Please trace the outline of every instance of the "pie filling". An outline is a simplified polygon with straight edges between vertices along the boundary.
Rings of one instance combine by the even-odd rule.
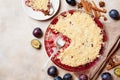
[[[35,11],[41,11],[46,15],[48,15],[50,10],[50,1],[48,0],[27,0],[26,3],[26,5],[30,7]]]
[[[84,65],[88,63],[93,62],[98,56],[99,58],[100,51],[102,46],[101,46],[103,43],[103,34],[101,34],[102,30],[95,22],[93,18],[88,14],[84,12],[76,11],[73,13],[67,12],[63,15],[57,16],[59,17],[55,20],[58,22],[55,22],[54,19],[52,23],[49,27],[56,32],[57,32],[65,36],[68,40],[68,44],[65,48],[60,50],[55,58],[59,59],[62,64],[67,65],[73,67],[77,67],[81,65]],[[54,42],[53,43],[55,46]],[[56,23],[53,23],[54,22]],[[59,34],[58,35],[59,37]]]

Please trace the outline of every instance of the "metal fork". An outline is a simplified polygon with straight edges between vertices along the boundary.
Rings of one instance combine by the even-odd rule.
[[[51,55],[44,65],[44,67],[43,68],[45,68],[53,56],[63,47],[65,43],[61,38],[59,38],[55,42],[57,48],[55,50]],[[62,42],[62,45],[59,42]],[[60,41],[58,42],[58,41]]]

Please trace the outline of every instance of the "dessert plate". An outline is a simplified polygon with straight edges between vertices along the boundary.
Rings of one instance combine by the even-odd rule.
[[[45,40],[44,38],[45,42],[44,41],[45,45],[45,48],[47,53],[49,57],[52,55],[56,48],[56,44],[55,43],[56,39],[58,39],[61,35],[61,39],[66,42],[65,43],[65,44],[62,48],[62,50],[68,49],[66,48],[69,47],[71,43],[71,39],[70,39],[66,36],[61,33],[56,31],[57,30],[51,29],[51,26],[48,26],[47,31],[46,29]],[[69,66],[61,63],[61,61],[55,56],[58,56],[60,52],[59,50],[51,60],[58,66],[63,69],[70,71],[77,72],[79,71],[88,69],[94,65],[96,65],[94,64],[98,61],[98,57],[95,58],[94,61],[84,64],[86,65],[82,65],[75,67]],[[57,25],[55,24],[59,21],[58,17],[61,16],[66,17],[66,13],[70,12],[68,13],[72,14],[77,11],[75,10],[70,10],[62,13],[58,16],[54,18],[50,24],[50,25]],[[103,42],[107,41],[106,40],[106,36],[107,37],[103,28],[103,26],[101,22],[97,19],[94,19],[95,22],[98,26],[99,27],[102,29],[102,33],[100,34],[103,34]],[[103,53],[104,49],[104,45],[101,44],[101,48],[99,52],[99,56],[100,55]]]
[[[39,20],[45,20],[49,19],[55,15],[59,9],[60,5],[60,0],[50,0],[50,2],[52,6],[50,9],[50,13],[53,13],[50,15],[45,15],[40,11],[35,11],[30,7],[28,7],[25,3],[26,0],[22,0],[22,5],[24,10],[27,15],[34,19]]]

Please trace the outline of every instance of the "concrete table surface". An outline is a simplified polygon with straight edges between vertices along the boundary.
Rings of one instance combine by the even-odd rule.
[[[53,80],[53,78],[49,77],[45,71],[41,71],[41,68],[48,58],[44,46],[44,35],[43,37],[39,39],[42,43],[42,48],[39,50],[34,49],[31,45],[31,40],[35,38],[32,34],[33,29],[36,27],[40,27],[43,31],[44,34],[51,20],[43,21],[37,21],[33,19],[32,19],[25,14],[23,10],[21,0],[0,0],[0,80]],[[114,35],[116,36],[112,37],[110,38],[114,38],[118,35],[120,35],[120,21],[115,21],[110,18],[109,19],[108,13],[106,14],[108,17],[108,21],[106,22],[102,22],[105,24],[107,31],[108,34]],[[109,10],[114,8],[120,11],[120,1],[118,0],[105,0],[106,4],[106,8]],[[61,0],[61,6],[59,11],[58,14],[64,11],[71,9],[77,9],[74,7],[72,7],[68,5],[65,1],[66,0]],[[59,72],[59,75],[62,76],[66,73],[69,72],[58,68]],[[78,80],[75,74],[73,73],[71,71],[71,74],[73,74],[74,80]],[[48,68],[51,65],[55,65],[51,62],[48,64]],[[108,31],[112,29],[116,30],[114,31],[116,32],[110,32]],[[98,1],[100,0],[95,0]]]

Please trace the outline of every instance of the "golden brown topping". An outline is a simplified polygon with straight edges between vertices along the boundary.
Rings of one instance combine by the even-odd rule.
[[[99,57],[99,51],[101,47],[103,35],[99,34],[101,33],[101,29],[98,27],[97,26],[92,17],[84,12],[83,12],[75,11],[77,12],[73,12],[75,13],[71,15],[70,13],[66,13],[66,17],[62,16],[60,16],[58,17],[59,21],[54,25],[51,25],[50,27],[55,30],[61,33],[71,39],[71,43],[70,43],[69,47],[68,47],[64,50],[62,51],[64,52],[60,52],[60,53],[57,57],[59,60],[60,58],[61,63],[66,65],[74,67],[78,67],[79,65],[83,65],[87,63],[91,62],[97,57]],[[81,40],[79,37],[75,37],[75,35],[81,36]],[[96,34],[97,36],[93,35]],[[86,22],[86,24],[83,23]],[[83,31],[82,33],[80,32]],[[74,52],[75,50],[75,54]],[[85,26],[87,27],[84,27]],[[76,28],[73,28],[74,27]],[[82,31],[79,31],[80,30]],[[90,36],[87,36],[88,35]],[[87,51],[84,51],[85,50]]]

